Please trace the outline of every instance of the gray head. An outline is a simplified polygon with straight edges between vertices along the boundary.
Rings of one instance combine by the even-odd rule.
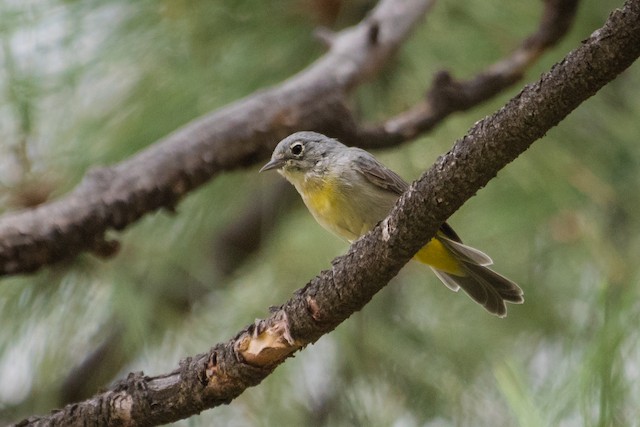
[[[260,172],[273,169],[281,169],[286,172],[292,172],[294,171],[305,172],[311,169],[329,154],[344,145],[337,141],[319,133],[308,131],[304,131],[295,133],[280,141],[274,150],[270,161],[261,168]]]

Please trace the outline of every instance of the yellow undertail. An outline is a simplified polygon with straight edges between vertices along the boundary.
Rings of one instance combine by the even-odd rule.
[[[461,264],[449,250],[447,250],[441,242],[434,238],[425,245],[414,257],[415,260],[428,265],[438,270],[454,275],[462,276],[466,275],[461,268]]]

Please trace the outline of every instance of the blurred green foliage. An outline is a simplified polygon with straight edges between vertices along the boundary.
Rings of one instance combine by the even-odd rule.
[[[640,68],[636,65],[584,104],[468,202],[450,221],[467,242],[492,254],[498,270],[522,284],[527,303],[511,307],[507,320],[493,318],[465,296],[448,292],[429,271],[411,263],[367,307],[228,406],[211,410],[176,425],[487,426],[636,426],[640,417],[639,268],[640,151],[637,146],[640,111]],[[0,201],[3,212],[33,205],[71,190],[90,166],[120,161],[196,117],[284,79],[308,65],[323,52],[311,34],[316,25],[346,26],[358,21],[371,1],[347,2],[338,14],[329,1],[88,0],[1,1],[0,7]],[[150,215],[118,236],[124,248],[114,260],[104,261],[86,255],[28,276],[3,278],[0,284],[0,424],[62,405],[65,398],[81,391],[66,386],[89,355],[106,343],[102,361],[83,380],[91,392],[135,369],[153,375],[172,370],[180,358],[206,350],[214,343],[225,339],[284,300],[346,249],[345,245],[321,229],[301,206],[284,216],[261,250],[229,278],[216,271],[214,238],[242,212],[261,186],[273,185],[279,177],[257,174],[257,168],[223,175],[187,197],[173,216],[162,212]],[[371,121],[396,113],[420,99],[435,71],[446,68],[459,78],[469,77],[506,54],[537,25],[541,3],[461,0],[440,3],[378,80],[357,90],[353,106]],[[517,93],[524,82],[498,98],[468,112],[450,117],[435,132],[378,156],[408,179],[415,178],[471,126]],[[597,28],[621,1],[584,0],[572,32],[528,73],[524,81],[532,81]]]

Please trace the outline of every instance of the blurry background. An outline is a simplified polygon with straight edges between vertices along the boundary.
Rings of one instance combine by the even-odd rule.
[[[640,394],[639,211],[640,68],[637,64],[587,102],[471,199],[450,221],[464,240],[493,256],[497,270],[523,285],[527,303],[510,307],[507,320],[491,316],[465,296],[449,292],[427,268],[411,264],[361,312],[286,363],[263,382],[226,406],[206,412],[176,425],[487,426],[638,426]],[[120,161],[196,117],[284,79],[304,67],[324,52],[311,33],[321,24],[338,29],[358,22],[372,1],[256,0],[231,1],[189,0],[0,0],[0,204],[2,212],[25,208],[64,194],[77,184],[89,166]],[[207,350],[281,303],[346,249],[346,245],[319,227],[296,197],[286,196],[270,209],[279,175],[257,173],[257,167],[218,177],[182,201],[174,217],[162,212],[150,215],[121,234],[122,250],[115,259],[103,261],[87,254],[31,275],[0,279],[0,425],[87,397],[104,385],[137,369],[153,376],[174,369],[180,358]],[[358,89],[353,107],[371,121],[399,112],[420,98],[437,69],[449,68],[457,78],[468,78],[509,52],[538,25],[542,3],[462,0],[441,1],[379,79]],[[408,180],[414,179],[475,122],[493,111],[590,35],[622,1],[584,0],[571,33],[509,92],[467,113],[452,116],[428,136],[376,155]],[[237,266],[224,259],[226,239],[219,237],[257,202],[277,218],[264,218],[263,247]]]

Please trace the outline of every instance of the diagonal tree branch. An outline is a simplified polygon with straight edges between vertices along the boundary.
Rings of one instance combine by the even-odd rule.
[[[86,401],[68,406],[47,416],[29,418],[16,425],[154,425],[170,422],[231,401],[248,387],[256,385],[295,352],[317,340],[366,304],[435,233],[440,224],[495,176],[498,171],[516,158],[579,105],[632,64],[640,55],[640,0],[627,0],[622,8],[613,12],[604,25],[536,82],[527,86],[496,113],[479,122],[461,139],[402,196],[388,217],[371,232],[353,244],[345,255],[335,259],[331,269],[323,271],[269,317],[250,326],[225,343],[216,344],[209,352],[181,360],[178,370],[152,378],[136,372],[112,388]]]
[[[74,190],[62,198],[33,209],[7,214],[0,218],[0,275],[28,272],[88,250],[103,256],[113,255],[118,250],[118,242],[105,240],[105,234],[109,229],[121,230],[148,213],[163,208],[172,209],[183,196],[222,171],[247,166],[267,157],[277,140],[296,130],[311,129],[337,136],[349,143],[372,146],[389,145],[405,141],[428,129],[451,112],[469,107],[487,98],[486,89],[480,96],[478,87],[497,79],[510,84],[520,75],[526,63],[513,58],[533,58],[562,35],[573,18],[577,0],[547,0],[542,22],[538,30],[511,58],[492,67],[480,81],[461,84],[441,74],[425,102],[380,126],[359,128],[355,119],[345,105],[346,96],[357,85],[376,74],[390,58],[436,0],[381,0],[378,6],[358,25],[325,38],[330,46],[329,52],[305,70],[272,89],[260,92],[192,122],[134,156],[116,165],[91,170]],[[463,92],[475,92],[463,104],[458,100]],[[457,99],[452,109],[451,102],[442,102],[443,96]],[[501,86],[491,82],[493,89]]]

